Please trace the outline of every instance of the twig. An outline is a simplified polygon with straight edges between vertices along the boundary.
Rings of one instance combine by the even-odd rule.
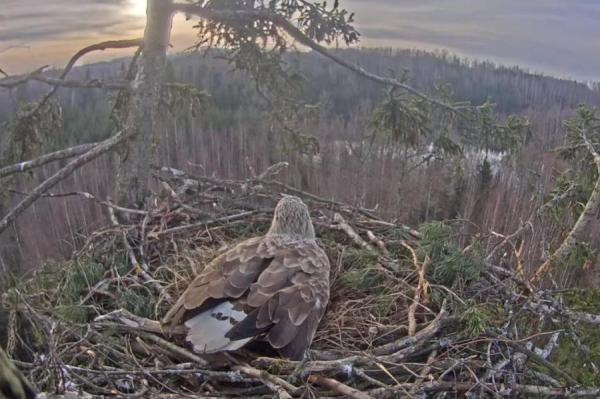
[[[0,221],[0,233],[7,229],[12,222],[48,190],[72,174],[75,170],[88,163],[105,153],[111,150],[127,138],[126,131],[122,131],[100,143],[90,150],[71,161],[52,176],[44,181],[33,190],[30,195],[24,199],[6,215]]]
[[[509,341],[505,341],[508,345],[512,347],[518,351],[528,356],[534,360],[558,375],[565,379],[570,385],[575,386],[579,384],[575,379],[565,372],[556,366],[534,352],[524,347],[516,342]]]
[[[143,38],[138,38],[134,39],[106,41],[88,46],[80,50],[71,57],[60,76],[60,80],[64,80],[77,61],[85,55],[95,51],[103,51],[107,49],[119,49],[133,47],[140,47],[143,42]],[[29,114],[32,115],[38,112],[56,92],[59,86],[55,85],[52,88]]]
[[[309,383],[320,385],[330,389],[339,394],[345,397],[353,399],[374,399],[373,397],[367,394],[356,389],[350,387],[336,380],[322,376],[317,375],[313,375],[308,378]]]
[[[2,178],[17,173],[25,172],[52,162],[69,158],[83,154],[89,151],[100,143],[91,143],[76,146],[61,150],[52,153],[46,154],[32,160],[22,162],[0,168],[0,178]]]
[[[117,90],[126,90],[130,88],[130,83],[127,81],[108,81],[96,79],[86,81],[76,80],[67,80],[45,76],[40,74],[30,74],[6,78],[0,80],[0,88],[10,89],[23,84],[29,81],[35,81],[56,87],[69,88],[92,89]]]
[[[46,193],[41,196],[47,198],[62,198],[72,196],[80,196],[86,199],[91,200],[101,205],[109,207],[123,213],[129,213],[141,215],[148,215],[148,212],[143,210],[127,208],[116,205],[109,201],[104,201],[99,199],[90,193],[86,192],[79,192],[75,192],[55,193]],[[27,193],[16,190],[11,189],[10,192],[21,195],[30,195],[30,193]]]
[[[426,274],[430,261],[429,257],[426,257],[424,261],[420,263],[414,249],[406,243],[402,241],[402,245],[411,252],[414,266],[419,276],[418,284],[414,294],[413,301],[409,307],[408,312],[408,324],[409,322],[408,332],[409,336],[414,336],[416,332],[416,320],[415,313],[421,302],[421,299],[426,296],[426,292],[428,285],[426,278]]]
[[[99,316],[94,319],[95,323],[108,321],[118,323],[150,333],[163,334],[165,333],[160,322],[144,318],[133,314],[124,309],[119,309],[107,314]],[[169,333],[175,335],[183,335],[187,333],[187,329],[183,326],[175,326],[169,328]]]
[[[577,220],[568,234],[561,244],[543,264],[539,266],[534,275],[530,280],[531,284],[539,281],[546,275],[553,265],[558,264],[566,260],[573,250],[573,249],[582,239],[591,224],[596,218],[597,213],[600,208],[600,152],[597,151],[589,137],[586,128],[581,128],[580,135],[594,161],[599,176],[596,180],[594,187],[584,208]]]
[[[358,246],[371,252],[375,254],[378,254],[377,250],[364,240],[348,223],[340,213],[334,213],[334,223],[336,223],[335,227],[344,232],[351,238],[353,242],[357,244]]]
[[[597,397],[600,393],[600,388],[553,388],[542,386],[515,384],[506,386],[497,391],[497,387],[494,383],[448,382],[441,382],[435,382],[425,383],[420,387],[419,392],[433,393],[436,392],[467,392],[479,388],[484,388],[497,393],[501,397],[513,398],[517,394],[521,394],[540,395],[550,397],[563,397],[567,398],[586,397]],[[390,388],[381,388],[369,391],[371,395],[380,399],[388,399],[397,398],[399,388],[410,389],[413,384],[402,384],[401,386]]]
[[[149,284],[157,291],[161,298],[164,298],[167,303],[172,303],[174,302],[172,297],[160,283],[150,275],[148,266],[144,262],[140,263],[137,259],[133,250],[128,241],[126,232],[122,232],[123,241],[128,253],[128,255],[136,273],[141,276],[144,281]],[[110,220],[114,226],[120,226],[120,225],[112,207],[106,209],[108,209]]]
[[[282,399],[291,399],[290,392],[298,391],[296,387],[288,382],[265,371],[257,369],[248,365],[239,365],[232,367],[232,370],[238,371],[249,376],[260,380]]]
[[[179,226],[161,231],[157,233],[160,236],[171,234],[177,234],[190,231],[199,229],[204,228],[209,225],[220,223],[226,223],[244,219],[261,213],[260,211],[249,211],[233,215],[208,220],[201,222],[188,225]]]
[[[432,363],[433,363],[439,351],[435,350],[428,357],[426,365],[420,373],[420,377],[415,380],[414,386],[409,392],[410,395],[413,396],[418,392],[420,387],[422,383],[427,377],[430,372],[432,367]]]

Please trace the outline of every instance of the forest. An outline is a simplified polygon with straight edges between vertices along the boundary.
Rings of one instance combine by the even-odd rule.
[[[443,53],[431,53],[414,50],[367,49],[339,51],[344,57],[382,75],[391,70],[407,74],[409,82],[417,88],[431,93],[437,85],[447,85],[455,98],[477,104],[492,101],[499,116],[514,115],[526,117],[530,124],[530,132],[524,145],[509,155],[480,148],[474,143],[465,143],[463,157],[450,157],[428,151],[431,142],[423,141],[415,147],[375,132],[371,115],[386,94],[382,88],[310,53],[289,54],[289,61],[304,79],[302,99],[316,108],[294,124],[302,133],[317,140],[319,149],[301,149],[287,137],[268,114],[268,108],[246,74],[233,71],[216,49],[204,54],[178,55],[169,60],[166,80],[193,85],[207,94],[198,115],[192,110],[181,111],[164,127],[159,164],[223,178],[247,179],[251,170],[262,170],[280,161],[288,161],[292,166],[281,175],[287,183],[315,194],[369,209],[377,209],[382,216],[413,226],[436,220],[465,220],[471,222],[461,227],[472,235],[474,227],[505,234],[515,230],[537,204],[555,188],[556,179],[569,167],[555,150],[564,144],[566,132],[562,122],[574,116],[579,104],[600,105],[600,90],[594,86],[536,74],[487,62],[477,62]],[[80,242],[80,235],[86,236],[107,220],[95,204],[81,198],[66,197],[59,199],[42,199],[16,226],[18,248],[6,245],[1,262],[8,268],[32,268],[42,260],[68,258]],[[51,149],[98,141],[107,137],[110,130],[110,105],[103,90],[65,89],[58,93],[64,114],[64,132],[50,140]],[[79,171],[57,188],[56,192],[71,192],[76,187],[102,198],[109,194],[112,169],[108,160],[99,160]],[[528,265],[535,265],[544,250],[550,250],[553,232],[570,224],[569,218],[550,218],[526,244],[524,258]],[[18,104],[37,98],[44,93],[44,84],[33,83],[2,94],[0,101],[3,120],[13,115]],[[74,68],[73,77],[88,80],[114,78],[125,71],[128,59]],[[49,165],[36,175],[21,180],[13,189],[22,192],[54,171]],[[39,228],[39,217],[52,221]]]
[[[600,396],[600,222],[600,82],[579,82],[439,51],[361,48],[352,15],[339,5],[299,0],[186,2],[148,0],[146,31],[143,38],[102,42],[82,48],[63,69],[40,69],[0,79],[0,399],[49,398],[143,397],[278,398],[543,398]],[[172,16],[178,12],[194,18],[199,42],[185,52],[167,55]],[[87,54],[111,48],[130,49],[133,56],[82,65]],[[194,342],[229,342],[212,352]],[[297,339],[302,350],[285,351]]]

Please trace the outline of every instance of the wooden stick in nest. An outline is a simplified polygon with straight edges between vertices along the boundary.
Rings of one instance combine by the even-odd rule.
[[[232,370],[238,371],[251,377],[261,381],[276,394],[279,399],[291,399],[292,397],[289,392],[294,392],[298,390],[295,386],[286,381],[263,370],[259,370],[248,365],[239,365],[233,367]]]
[[[408,249],[411,253],[414,265],[419,277],[417,288],[415,291],[413,301],[408,309],[408,319],[409,325],[408,332],[409,336],[414,336],[416,333],[416,328],[417,324],[415,314],[418,307],[421,303],[422,299],[426,299],[427,293],[428,283],[426,279],[426,275],[427,269],[430,263],[430,259],[428,256],[421,264],[418,260],[415,250],[405,242],[401,242],[403,246]]]
[[[314,384],[320,385],[324,387],[328,388],[344,397],[352,399],[373,399],[373,397],[367,394],[342,383],[334,379],[321,376],[317,375],[313,375],[309,377],[308,382]]]
[[[133,249],[129,243],[125,232],[122,232],[122,238],[132,265],[137,275],[141,277],[143,281],[153,287],[158,293],[167,303],[172,304],[174,300],[164,287],[155,279],[150,275],[148,266],[144,262],[140,263],[136,257]],[[120,225],[112,207],[107,207],[110,219],[113,225],[117,227]]]
[[[348,223],[340,213],[334,213],[334,223],[337,223],[334,227],[346,233],[351,240],[357,245],[362,248],[374,253],[377,254],[377,250],[371,245],[364,240]]]

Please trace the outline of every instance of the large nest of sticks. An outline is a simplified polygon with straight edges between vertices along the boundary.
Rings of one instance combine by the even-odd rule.
[[[476,240],[463,250],[455,244],[452,227],[441,223],[427,225],[417,231],[397,223],[379,219],[373,212],[317,197],[272,180],[282,165],[277,165],[251,180],[232,181],[190,176],[180,171],[166,168],[155,171],[163,192],[153,209],[141,211],[122,209],[104,201],[113,224],[88,237],[71,261],[47,265],[28,280],[17,282],[2,295],[1,319],[5,325],[7,349],[39,391],[59,395],[68,392],[84,397],[105,396],[142,397],[335,397],[368,398],[425,397],[453,398],[460,397],[599,396],[600,390],[572,376],[551,360],[564,324],[569,326],[577,315],[530,286],[508,268],[494,267]],[[332,298],[306,362],[294,362],[247,350],[209,358],[198,355],[163,334],[157,321],[205,264],[225,248],[267,230],[272,211],[282,192],[299,196],[309,205],[321,244],[326,249],[332,265]]]

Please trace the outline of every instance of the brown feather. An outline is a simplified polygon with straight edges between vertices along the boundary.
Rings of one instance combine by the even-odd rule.
[[[329,262],[323,250],[317,245],[307,211],[292,204],[293,211],[289,214],[282,213],[278,216],[277,211],[269,234],[244,241],[210,262],[202,273],[198,275],[163,319],[164,325],[175,326],[197,315],[209,306],[217,306],[224,301],[229,301],[233,307],[240,309],[247,315],[241,322],[229,327],[224,323],[221,328],[217,322],[215,333],[233,341],[264,335],[264,339],[273,347],[279,349],[284,356],[298,358],[308,349],[329,299]],[[306,229],[307,238],[281,233],[277,230],[295,229],[297,224]],[[193,337],[195,345],[203,340],[198,331],[190,331],[188,336]],[[219,337],[206,337],[205,342],[222,342]],[[277,224],[277,217],[285,219],[291,226]],[[309,225],[301,226],[307,216]],[[190,326],[201,327],[196,323],[189,323]],[[219,333],[218,328],[226,329]]]

